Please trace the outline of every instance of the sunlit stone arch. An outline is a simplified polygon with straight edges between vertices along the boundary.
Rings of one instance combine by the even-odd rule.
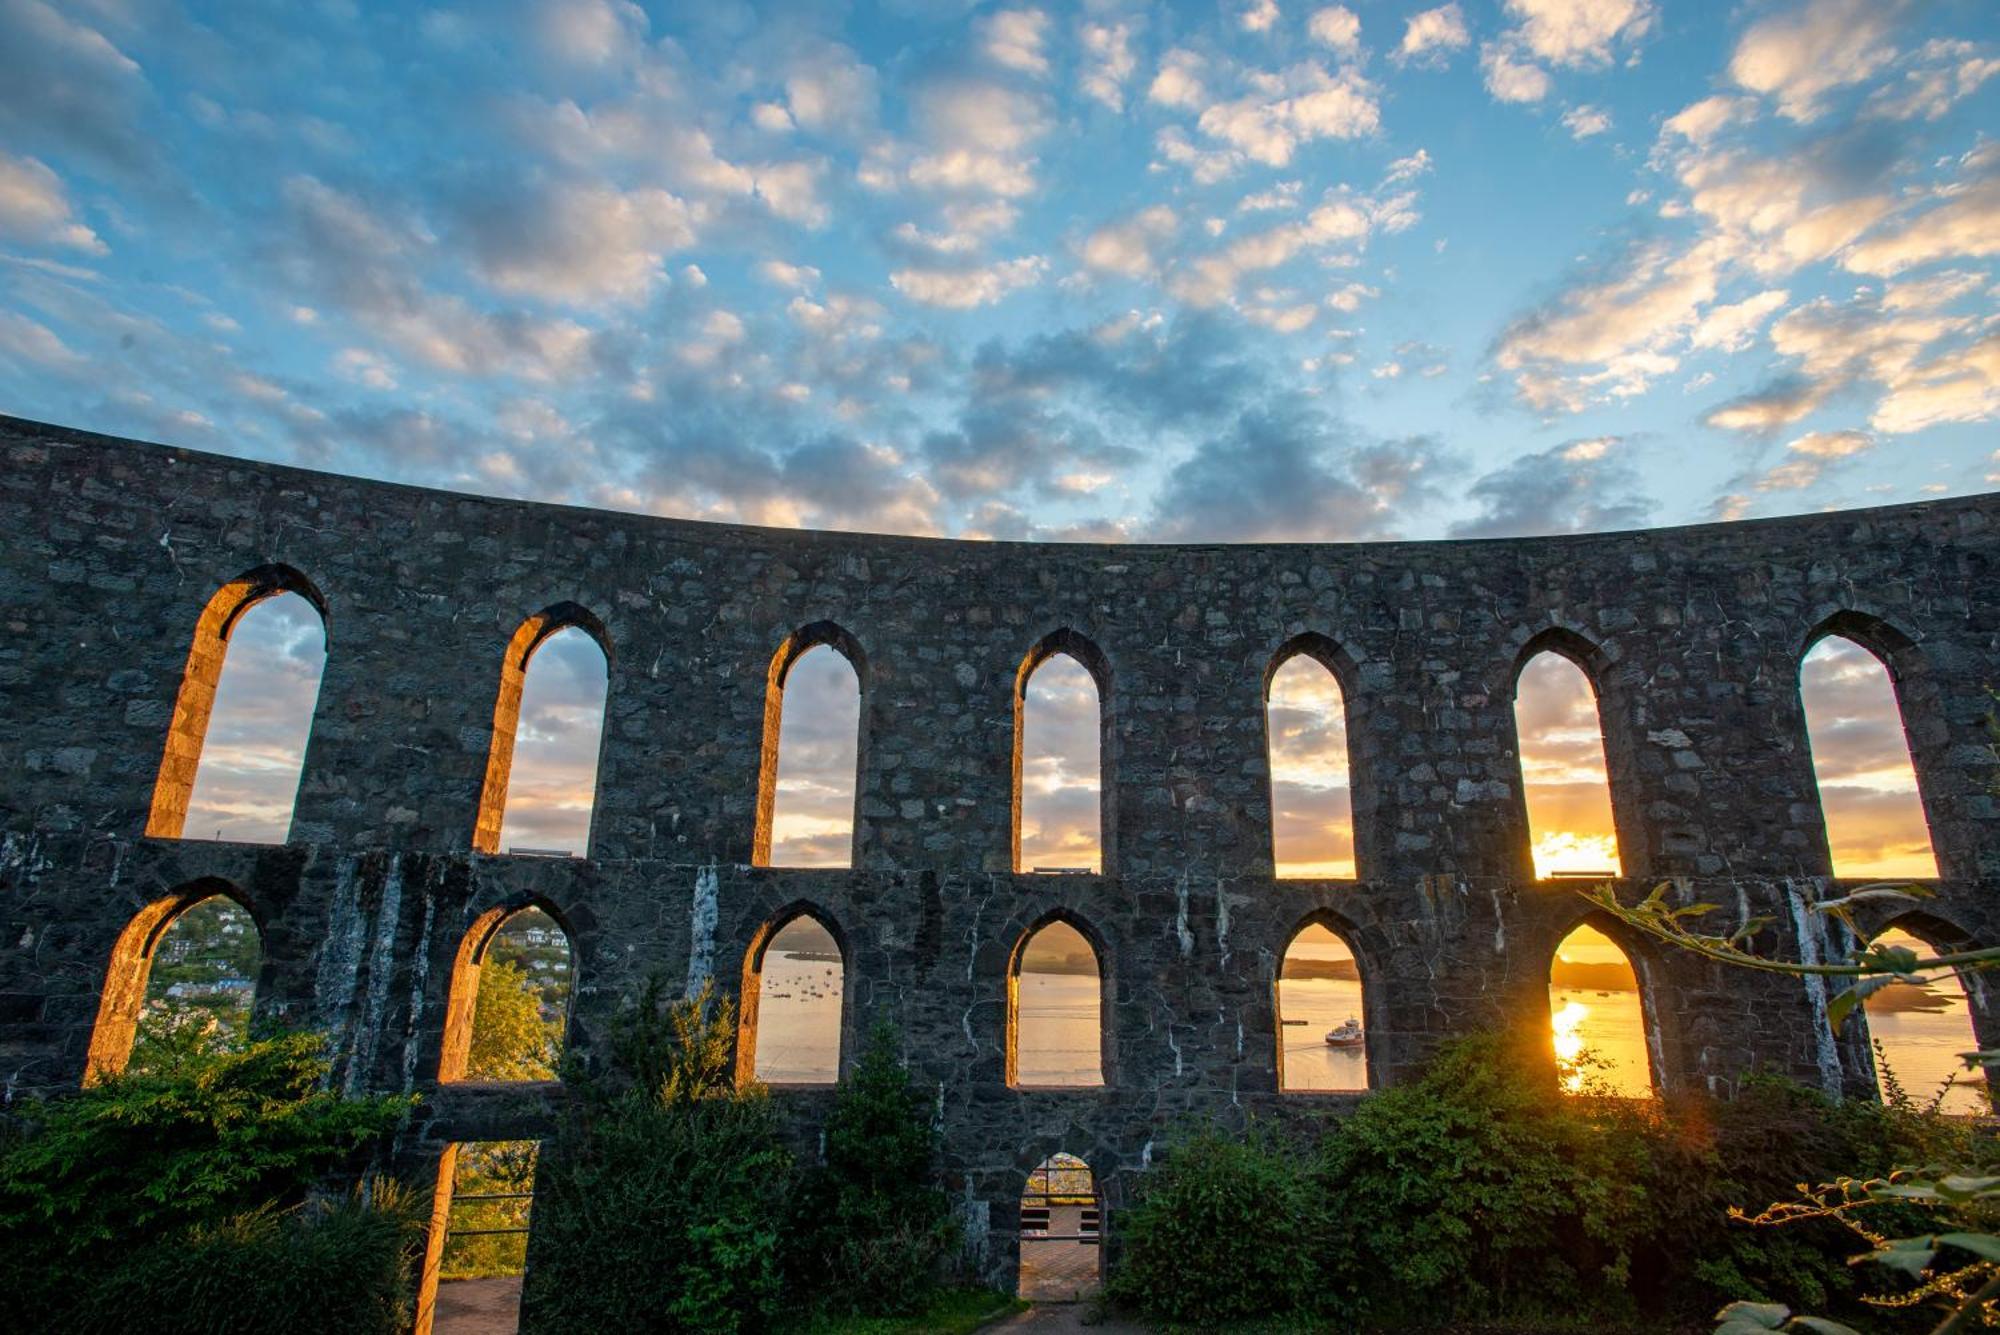
[[[1319,906],[1299,917],[1284,935],[1276,957],[1276,970],[1272,982],[1273,1025],[1275,1033],[1275,1084],[1281,1092],[1295,1093],[1312,1092],[1308,1087],[1290,1088],[1287,1081],[1285,1042],[1284,970],[1293,948],[1304,934],[1317,926],[1332,934],[1346,948],[1354,963],[1360,989],[1360,1020],[1364,1034],[1362,1090],[1376,1088],[1381,1038],[1377,1022],[1389,1012],[1384,992],[1386,971],[1378,966],[1372,948],[1362,945],[1363,935],[1349,917],[1328,906]]]
[[[1592,909],[1567,917],[1550,933],[1548,951],[1549,1035],[1559,1064],[1563,1055],[1560,1050],[1562,1017],[1556,1012],[1553,974],[1562,950],[1581,929],[1593,932],[1605,939],[1617,951],[1632,974],[1636,996],[1635,1030],[1622,1030],[1622,1039],[1635,1044],[1643,1062],[1644,1092],[1636,1088],[1627,1091],[1634,1096],[1655,1095],[1668,1088],[1666,1053],[1669,1048],[1668,1030],[1673,1018],[1658,1005],[1658,981],[1662,967],[1656,943],[1603,911]]]
[[[490,736],[489,753],[474,826],[473,849],[487,853],[498,852],[512,774],[523,692],[531,659],[550,638],[566,630],[577,629],[588,635],[602,653],[606,668],[605,716],[609,716],[614,650],[611,636],[602,619],[578,602],[558,601],[524,619],[513,633],[503,653]],[[598,770],[607,729],[600,724]]]
[[[567,1052],[571,1039],[571,1026],[582,970],[576,935],[566,914],[546,896],[516,897],[478,912],[461,938],[454,957],[447,995],[438,1078],[441,1084],[465,1080],[477,1019],[476,1013],[481,973],[491,946],[510,921],[531,910],[546,916],[560,932],[565,946],[568,976],[564,1010],[558,1040],[560,1050]]]
[[[786,682],[798,661],[815,648],[827,647],[841,656],[854,674],[857,703],[857,731],[848,866],[859,862],[854,842],[858,838],[861,779],[867,765],[867,712],[870,677],[867,655],[857,638],[836,622],[823,619],[800,628],[785,638],[772,657],[766,679],[752,855],[753,865],[772,866],[773,834],[777,812]]]
[[[254,568],[221,586],[210,598],[197,619],[176,699],[146,824],[148,837],[183,838],[185,823],[226,660],[231,634],[249,611],[266,600],[287,593],[297,594],[315,610],[331,645],[327,601],[316,585],[295,567],[281,563],[268,563]]]
[[[757,1057],[760,1030],[764,1022],[763,979],[768,949],[785,929],[802,920],[809,920],[828,933],[839,955],[840,998],[833,1033],[834,1051],[828,1078],[791,1083],[832,1083],[847,1072],[855,1049],[855,1007],[853,981],[854,948],[836,916],[816,901],[801,898],[788,903],[765,916],[744,953],[739,987],[736,1062],[736,1078],[740,1087],[760,1080]]]
[[[1107,1087],[1115,1084],[1115,1018],[1114,951],[1110,942],[1087,916],[1068,905],[1047,908],[1032,918],[1018,919],[1003,930],[1002,938],[1014,941],[1007,963],[1004,1045],[1006,1084],[1016,1088],[1040,1087],[1020,1079],[1019,1049],[1022,968],[1031,944],[1044,930],[1059,923],[1077,932],[1091,952],[1097,969],[1097,1023],[1099,1078],[1094,1082],[1069,1087]]]
[[[1116,746],[1114,681],[1111,661],[1092,639],[1071,627],[1061,627],[1043,636],[1026,653],[1016,673],[1013,690],[1011,861],[1016,871],[1032,870],[1022,865],[1024,751],[1029,685],[1037,670],[1058,654],[1070,657],[1088,673],[1096,690],[1098,713],[1098,839],[1100,872],[1111,875],[1116,870]]]
[[[1368,712],[1367,694],[1359,689],[1359,666],[1350,652],[1325,633],[1308,631],[1291,635],[1268,659],[1262,675],[1260,699],[1265,730],[1266,770],[1274,870],[1280,877],[1309,877],[1314,873],[1288,870],[1286,860],[1280,855],[1282,846],[1300,833],[1285,823],[1279,785],[1287,777],[1280,772],[1276,731],[1271,720],[1273,690],[1284,668],[1303,658],[1324,670],[1340,701],[1340,767],[1345,779],[1344,835],[1352,858],[1346,876],[1335,875],[1333,879],[1360,879],[1363,865],[1360,811],[1373,808],[1372,789],[1364,796],[1365,774],[1357,756],[1361,725]]]
[[[1889,872],[1842,870],[1837,850],[1836,826],[1840,818],[1829,811],[1821,775],[1823,756],[1815,741],[1815,721],[1808,705],[1805,677],[1811,657],[1830,640],[1845,641],[1874,659],[1887,678],[1890,708],[1894,709],[1902,746],[1892,764],[1907,767],[1908,780],[1915,793],[1915,810],[1902,822],[1912,847],[1918,844],[1931,865],[1914,872],[1899,871],[1892,874],[1925,878],[1940,874],[1935,795],[1927,775],[1938,758],[1933,754],[1948,738],[1928,658],[1920,645],[1882,616],[1848,607],[1816,609],[1820,614],[1803,637],[1794,661],[1801,723],[1812,762],[1828,869],[1833,875],[1846,877],[1885,875]]]
[[[268,929],[252,899],[237,885],[221,878],[209,877],[191,881],[146,905],[132,917],[113,943],[103,976],[84,1078],[85,1085],[123,1071],[130,1059],[145,1001],[155,952],[177,921],[197,906],[216,898],[226,899],[247,914],[261,945]],[[255,1016],[257,989],[253,986],[251,1008]]]
[[[1596,817],[1606,826],[1609,867],[1590,869],[1628,876],[1642,874],[1634,864],[1634,852],[1643,842],[1633,835],[1643,827],[1620,803],[1616,774],[1632,771],[1632,739],[1621,709],[1607,709],[1606,689],[1616,661],[1610,650],[1571,626],[1557,624],[1532,631],[1517,631],[1507,679],[1508,721],[1520,785],[1521,827],[1527,834],[1524,871],[1532,878],[1538,878],[1536,847],[1542,835],[1575,832],[1545,829],[1538,823],[1520,720],[1523,681],[1546,654],[1575,670],[1589,690],[1597,737],[1597,755],[1601,771],[1602,814]]]
[[[1907,1007],[1909,985],[1893,983],[1865,998],[1858,1017],[1866,1026],[1867,1062],[1879,1096],[1887,1097],[1887,1081],[1877,1062],[1877,1045],[1903,1090],[1920,1104],[1934,1097],[1946,1076],[1954,1080],[1954,1089],[1942,1101],[1943,1111],[1984,1116],[1992,1106],[1981,1085],[1963,1068],[1960,1053],[2000,1046],[2000,1018],[1994,1015],[1993,979],[1987,972],[1970,968],[1937,975],[1923,988],[1942,1009]],[[1888,914],[1872,930],[1863,922],[1867,946],[1899,936],[1911,939],[1920,956],[1942,956],[1980,949],[1983,943],[1935,905]]]

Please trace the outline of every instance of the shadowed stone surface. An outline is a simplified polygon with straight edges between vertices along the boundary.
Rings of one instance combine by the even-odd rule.
[[[451,1140],[535,1138],[551,1126],[558,1088],[437,1084],[449,978],[462,935],[489,908],[542,904],[575,943],[571,1046],[582,1054],[649,973],[737,986],[748,945],[787,905],[810,904],[846,945],[844,1056],[878,1015],[899,1025],[918,1079],[936,1089],[949,1175],[990,1277],[1011,1286],[1025,1174],[1057,1150],[1081,1155],[1098,1174],[1110,1243],[1134,1177],[1179,1124],[1338,1115],[1355,1097],[1277,1094],[1275,973],[1292,933],[1316,912],[1341,925],[1363,975],[1374,1083],[1405,1080],[1445,1037],[1494,1026],[1546,1031],[1549,958],[1586,908],[1564,884],[1533,881],[1511,703],[1519,666],[1545,646],[1578,660],[1598,689],[1626,894],[1678,877],[1677,895],[1776,920],[1759,943],[1774,952],[1833,951],[1804,906],[1834,888],[1797,687],[1800,655],[1827,629],[1876,648],[1895,676],[1942,879],[1913,928],[1938,944],[2000,944],[2000,810],[1984,720],[2000,677],[2000,609],[1991,593],[2000,515],[1995,496],[1791,519],[1560,539],[1348,545],[1113,546],[955,542],[731,527],[488,499],[334,477],[0,419],[0,1064],[10,1098],[76,1084],[118,934],[143,907],[198,881],[239,897],[264,934],[258,1013],[331,1031],[340,1085],[423,1097],[396,1154],[419,1181]],[[273,566],[300,573],[323,598],[329,649],[289,845],[262,848],[144,836],[195,628],[218,588]],[[610,682],[590,854],[570,861],[474,853],[505,652],[525,621],[555,607],[587,611],[606,643]],[[774,870],[752,862],[770,663],[789,636],[830,623],[864,652],[854,871]],[[1811,987],[1668,955],[1614,931],[1640,973],[1658,1081],[1723,1092],[1759,1062],[1835,1090],[1873,1091],[1861,1027],[1835,1042]],[[1104,675],[1104,876],[1032,876],[1011,871],[1013,696],[1024,656],[1053,637],[1094,651]],[[1262,687],[1277,650],[1308,631],[1326,636],[1349,710],[1357,882],[1274,880]],[[1089,928],[1106,969],[1104,1089],[1024,1092],[1006,1085],[1007,959],[1023,932],[1060,909]],[[1969,990],[1981,1044],[2000,1047],[2000,1016],[1976,978]],[[809,1145],[826,1093],[780,1091]]]

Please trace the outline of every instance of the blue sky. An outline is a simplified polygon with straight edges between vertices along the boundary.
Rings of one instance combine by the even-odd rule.
[[[1710,4],[1670,0],[1516,0],[1402,4],[683,6],[556,0],[430,8],[0,0],[0,411],[167,442],[431,485],[695,517],[906,532],[1037,538],[1345,539],[1553,532],[1759,515],[1959,494],[1992,486],[2000,378],[1994,262],[1999,239],[2000,9],[1970,0]]]

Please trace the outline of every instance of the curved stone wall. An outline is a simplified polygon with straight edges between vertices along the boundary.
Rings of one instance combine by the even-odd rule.
[[[1511,703],[1519,665],[1551,645],[1585,665],[1598,689],[1626,889],[1675,877],[1681,894],[1777,917],[1771,948],[1795,951],[1802,906],[1832,883],[1797,684],[1800,655],[1829,626],[1876,648],[1895,675],[1942,878],[1924,926],[1957,941],[2000,944],[2000,771],[1984,726],[2000,676],[2000,498],[1990,496],[1769,521],[1554,539],[1323,545],[1130,546],[982,543],[756,529],[489,499],[348,479],[0,419],[0,903],[0,1068],[14,1094],[75,1084],[120,933],[144,907],[206,877],[234,888],[265,934],[259,1010],[332,1030],[344,1084],[427,1096],[404,1148],[414,1163],[450,1140],[529,1134],[547,1121],[549,1091],[436,1085],[452,963],[466,929],[491,907],[541,902],[572,934],[578,985],[570,1041],[582,1047],[649,973],[738,984],[744,952],[783,907],[810,903],[846,939],[849,1034],[881,1015],[899,1024],[921,1076],[939,1087],[949,1164],[998,1274],[1012,1264],[1013,1205],[1029,1167],[1062,1148],[1096,1167],[1111,1207],[1173,1124],[1339,1104],[1275,1091],[1275,971],[1293,929],[1317,912],[1345,927],[1369,987],[1369,1059],[1378,1084],[1404,1078],[1443,1037],[1483,1028],[1545,1026],[1550,952],[1586,908],[1566,886],[1533,881]],[[270,849],[146,835],[193,640],[219,589],[272,570],[305,581],[324,609],[329,648],[289,845]],[[503,662],[524,622],[586,623],[607,647],[609,688],[590,857],[565,861],[475,853]],[[853,871],[751,867],[772,659],[799,632],[840,639],[861,671],[862,754]],[[1798,983],[1722,970],[1626,941],[1645,983],[1662,1083],[1723,1090],[1757,1062],[1850,1092],[1872,1088],[1865,1047],[1824,1039],[1814,995]],[[1011,871],[1014,698],[1023,659],[1052,636],[1090,649],[1104,682],[1106,867],[1103,876],[1025,876]],[[1262,691],[1275,654],[1304,633],[1328,637],[1349,708],[1358,881],[1274,880]],[[1004,1079],[1008,960],[1023,930],[1056,909],[1085,921],[1103,944],[1111,997],[1104,1090],[1011,1090]],[[2000,1011],[1973,997],[1982,1044],[2000,1047]],[[784,1093],[809,1120],[823,1095]]]

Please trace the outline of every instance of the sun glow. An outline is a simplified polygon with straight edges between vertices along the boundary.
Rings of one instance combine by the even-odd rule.
[[[1569,1001],[1552,1014],[1554,1045],[1564,1091],[1572,1093],[1581,1091],[1585,1076],[1579,1065],[1584,1049],[1584,1040],[1580,1029],[1590,1013],[1590,1008],[1581,1002]]]

